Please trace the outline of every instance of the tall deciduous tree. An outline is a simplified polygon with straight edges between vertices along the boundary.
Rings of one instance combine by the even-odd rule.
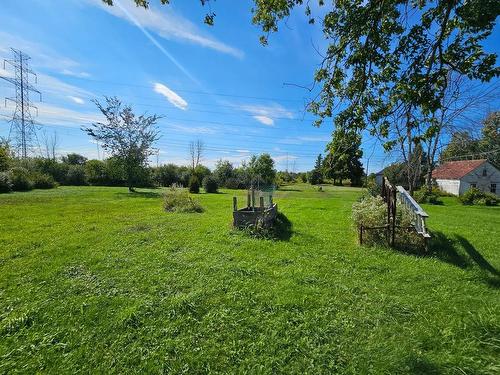
[[[248,168],[252,179],[252,184],[257,185],[274,185],[276,177],[277,172],[274,165],[274,161],[268,153],[264,153],[258,156],[253,155],[250,160],[248,164]]]
[[[104,105],[96,100],[94,102],[105,118],[106,122],[97,122],[87,127],[81,129],[101,144],[103,148],[119,161],[123,168],[127,182],[129,191],[134,191],[134,187],[142,173],[149,157],[155,153],[153,146],[154,142],[159,139],[159,133],[155,126],[160,117],[156,115],[149,116],[143,115],[136,116],[129,105],[123,105],[121,101],[115,97],[106,97]]]
[[[320,87],[319,95],[309,104],[309,110],[317,115],[316,125],[320,125],[325,120],[333,117],[337,128],[358,132],[367,128],[381,138],[389,138],[393,116],[399,113],[402,117],[408,156],[412,155],[411,148],[418,143],[441,138],[442,133],[436,130],[441,110],[446,107],[446,93],[452,75],[464,76],[472,80],[488,81],[500,75],[500,68],[496,66],[496,54],[486,52],[483,48],[483,42],[492,32],[497,17],[500,13],[500,2],[495,0],[332,0],[327,2],[318,0],[317,4],[323,8],[321,21],[324,37],[329,42],[322,61],[313,78]],[[304,0],[284,0],[280,1],[254,0],[253,22],[261,27],[265,34],[260,41],[266,45],[269,33],[278,31],[280,21],[289,17],[294,8],[302,7],[311,24],[317,21],[308,1],[303,7]],[[387,140],[384,146],[388,151],[397,146],[400,138]],[[435,154],[434,149],[435,142],[430,142],[428,158]],[[147,7],[147,0],[134,0],[139,5]],[[419,122],[415,120],[414,112],[418,114]],[[213,23],[213,15],[207,19]],[[202,5],[210,1],[202,0]]]
[[[361,144],[361,136],[355,131],[349,131],[339,128],[333,132],[332,140],[327,146],[328,153],[324,162],[324,167],[327,177],[333,178],[334,182],[338,181],[341,185],[343,179],[350,179],[351,185],[356,186],[360,186],[362,182],[362,178],[364,173],[361,160],[363,154],[360,148]]]
[[[320,153],[316,159],[315,165],[313,169],[309,174],[309,183],[313,185],[321,184],[324,182],[323,175],[323,165],[324,161],[322,156]]]

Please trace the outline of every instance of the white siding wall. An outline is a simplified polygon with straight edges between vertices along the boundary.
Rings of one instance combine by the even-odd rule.
[[[451,194],[458,195],[459,195],[460,191],[460,185],[461,185],[459,180],[454,180],[436,179],[436,183],[437,183],[440,189]]]
[[[486,162],[481,166],[476,169],[461,179],[460,187],[459,191],[460,195],[467,191],[471,186],[471,184],[476,184],[476,187],[481,190],[486,192],[490,192],[491,184],[497,184],[496,194],[500,196],[500,171],[496,168],[490,163]],[[483,170],[487,171],[486,172],[486,176],[483,176]]]

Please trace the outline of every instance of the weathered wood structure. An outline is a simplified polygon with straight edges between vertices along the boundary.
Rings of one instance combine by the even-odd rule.
[[[415,230],[416,233],[423,238],[426,250],[428,247],[428,239],[431,237],[427,230],[425,223],[426,218],[429,216],[421,207],[402,186],[395,186],[390,183],[388,179],[383,177],[381,195],[387,205],[387,220],[385,225],[376,227],[367,227],[361,226],[359,229],[359,241],[362,245],[364,231],[368,230],[385,229],[386,231],[387,242],[393,247],[395,243],[396,228],[401,228],[401,226],[397,225],[397,206],[405,206],[410,213],[412,219],[410,228],[402,228],[407,229]]]
[[[273,225],[277,216],[277,204],[273,202],[272,192],[266,192],[253,189],[250,189],[247,194],[247,206],[238,210],[237,198],[233,196],[233,227],[242,228],[254,225],[261,225],[264,227],[269,227]]]

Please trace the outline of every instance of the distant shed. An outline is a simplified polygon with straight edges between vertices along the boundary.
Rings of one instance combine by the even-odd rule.
[[[433,171],[432,176],[438,185],[442,190],[455,195],[461,195],[466,192],[469,188],[474,187],[486,192],[490,192],[500,196],[500,170],[486,159],[473,160],[451,161],[442,164]]]

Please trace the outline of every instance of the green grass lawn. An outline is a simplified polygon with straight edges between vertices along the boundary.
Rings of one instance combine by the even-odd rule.
[[[164,213],[159,189],[130,194],[125,188],[63,187],[52,190],[0,195],[0,373],[205,373],[350,373],[419,374],[428,373],[473,374],[498,374],[500,370],[500,252],[500,207],[465,207],[446,197],[444,206],[424,206],[430,215],[428,225],[433,232],[432,255],[418,256],[387,249],[359,247],[350,219],[351,206],[362,191],[355,189],[330,187],[319,193],[302,184],[276,194],[279,209],[291,223],[278,241],[255,239],[231,229],[232,192],[197,195],[206,212],[190,214]],[[242,205],[245,192],[236,192]]]

